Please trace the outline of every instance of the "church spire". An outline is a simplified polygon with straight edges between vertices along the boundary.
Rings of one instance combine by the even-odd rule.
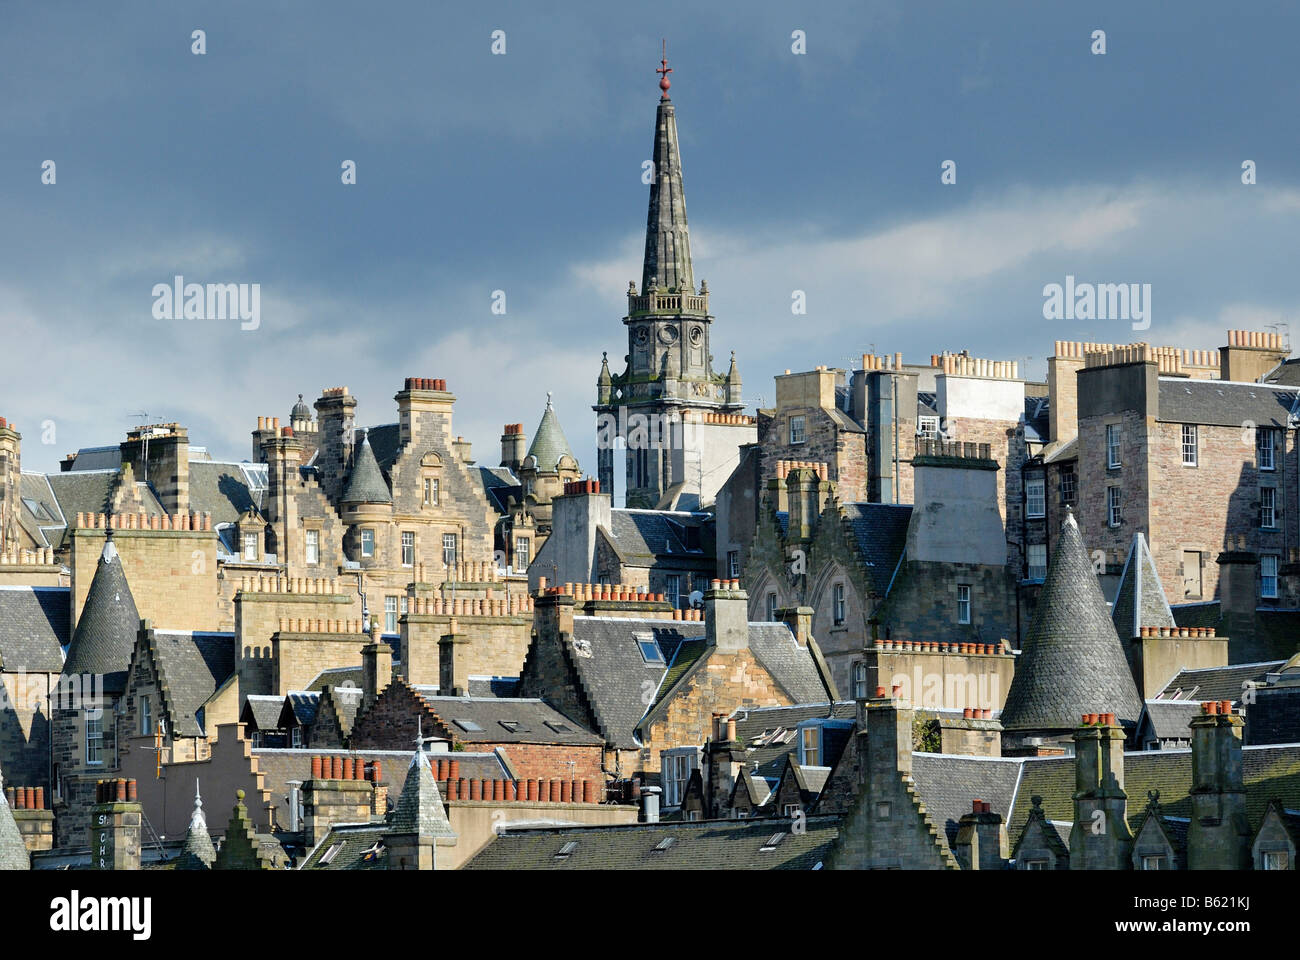
[[[655,288],[665,288],[694,293],[694,287],[679,146],[674,107],[668,93],[670,85],[665,43],[663,59],[656,72],[660,74],[661,99],[658,104],[654,142],[652,150],[653,169],[650,190],[641,294],[651,294]]]

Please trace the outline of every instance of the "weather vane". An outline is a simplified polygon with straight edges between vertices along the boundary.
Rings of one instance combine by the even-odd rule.
[[[661,99],[665,100],[669,99],[668,93],[671,83],[667,75],[674,71],[667,66],[666,51],[666,38],[663,41],[663,53],[661,61],[661,67],[656,69],[656,73],[662,75],[659,84],[662,91]]]

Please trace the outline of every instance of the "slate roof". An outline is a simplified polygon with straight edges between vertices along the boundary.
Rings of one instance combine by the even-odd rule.
[[[912,758],[912,777],[933,822],[946,832],[950,844],[955,843],[960,818],[972,810],[972,801],[978,799],[989,803],[992,811],[1008,817],[1014,802],[1023,762],[1017,759],[987,758],[930,753],[914,752]]]
[[[1142,703],[1073,514],[1068,511],[1023,646],[1000,718],[1005,730],[1072,731],[1086,712],[1114,712],[1121,723],[1131,728],[1141,716]]]
[[[911,505],[875,503],[848,503],[843,506],[846,525],[859,554],[868,567],[866,572],[874,593],[882,598],[887,592],[904,550],[912,509]]]
[[[786,756],[797,751],[799,745],[795,731],[800,722],[817,718],[852,719],[856,717],[856,703],[852,701],[839,701],[835,703],[802,703],[791,706],[738,709],[730,716],[737,720],[737,736],[745,745],[745,761],[747,770],[757,770],[761,775],[779,776]],[[822,758],[832,767],[838,760],[838,755]]]
[[[309,726],[314,722],[319,704],[320,694],[316,692],[300,691],[289,691],[281,701],[281,706],[276,725],[279,728],[286,728],[293,725],[304,726]]]
[[[340,499],[340,503],[349,504],[392,504],[392,496],[367,437],[363,437],[361,444],[357,447],[352,468]]]
[[[1197,702],[1213,700],[1230,700],[1235,703],[1241,700],[1243,685],[1246,681],[1264,682],[1268,673],[1281,667],[1286,661],[1278,660],[1198,669],[1184,669],[1168,682],[1158,695],[1156,700],[1193,700]]]
[[[76,471],[48,475],[48,482],[58,500],[58,504],[65,517],[81,512],[102,513],[107,512],[112,485],[116,475],[116,470]]]
[[[332,702],[339,724],[339,735],[345,741],[349,737],[359,711],[363,696],[362,687],[330,686],[324,690],[318,703],[318,716],[327,699]]]
[[[1145,718],[1142,727],[1158,740],[1182,740],[1187,741],[1191,740],[1190,720],[1202,710],[1200,698],[1191,700],[1147,700],[1144,706]]]
[[[1218,627],[1221,617],[1221,606],[1220,601],[1214,601],[1190,603],[1171,605],[1171,612],[1178,627]]]
[[[326,837],[309,855],[302,865],[302,870],[387,870],[387,850],[385,839],[388,833],[387,826],[381,825],[344,825],[332,827]],[[337,844],[339,848],[325,863],[321,862]]]
[[[391,423],[356,429],[354,433],[354,447],[360,444],[363,438],[367,439],[377,461],[382,469],[389,470],[396,459],[401,449],[400,423]]]
[[[174,870],[197,870],[210,869],[216,858],[216,851],[211,839],[202,807],[198,781],[196,779],[194,810],[186,835],[182,849],[174,864]]]
[[[1140,636],[1140,628],[1144,626],[1171,627],[1176,625],[1143,533],[1138,532],[1134,536],[1112,606],[1112,617],[1118,637],[1125,641]]]
[[[237,522],[249,509],[261,510],[264,490],[251,490],[243,468],[253,465],[215,461],[202,461],[190,459],[189,468],[189,493],[191,510],[211,514],[212,524]]]
[[[525,458],[535,456],[538,469],[544,472],[554,472],[560,460],[566,456],[576,461],[553,408],[550,396],[548,393],[547,404]]]
[[[271,695],[262,695],[248,694],[240,718],[240,722],[253,725],[257,730],[271,730],[280,729],[280,720],[287,698]]]
[[[783,623],[760,623],[750,622],[749,627],[749,646],[752,653],[795,703],[814,703],[825,701],[831,692],[827,688],[810,648],[800,648],[789,628]]]
[[[112,538],[107,537],[68,651],[63,671],[65,675],[103,674],[105,692],[115,693],[123,690],[127,671],[135,646],[140,619]]]
[[[507,828],[464,865],[463,869],[518,870],[600,870],[809,870],[824,862],[838,834],[839,817],[808,817],[803,834],[792,831],[789,821],[768,819],[681,821],[626,825],[559,828]],[[566,856],[560,852],[569,843],[575,844]],[[776,836],[781,838],[771,849],[764,849]]]
[[[468,694],[473,697],[498,697],[507,698],[516,696],[520,677],[488,677],[468,676]]]
[[[58,673],[63,669],[63,647],[70,642],[70,608],[69,587],[0,587],[0,671],[13,673],[18,671]]]
[[[638,560],[643,564],[657,557],[669,555],[680,558],[690,556],[706,559],[711,564],[706,532],[709,514],[617,508],[612,510],[610,534],[619,552],[625,560],[636,565]],[[687,548],[688,536],[696,537],[697,546]],[[688,528],[696,530],[696,534],[687,534]]]
[[[1050,435],[1050,399],[1046,397],[1027,396],[1024,402],[1024,433],[1026,441],[1042,443],[1046,442]]]
[[[479,466],[476,469],[486,497],[497,513],[504,514],[508,508],[508,501],[512,497],[518,502],[522,501],[523,493],[521,484],[507,468]]]
[[[359,665],[355,667],[331,668],[322,671],[307,685],[306,692],[322,693],[328,686],[348,686],[360,688],[363,682],[362,669]]]
[[[458,740],[470,743],[530,743],[576,745],[601,745],[604,741],[600,736],[584,728],[539,699],[510,698],[438,697],[430,687],[413,687],[421,694],[437,716]],[[469,726],[478,726],[479,730],[467,729],[456,721],[469,721]]]
[[[234,638],[232,634],[186,632],[154,630],[142,641],[151,644],[156,666],[160,675],[172,730],[177,736],[196,737],[205,735],[198,719],[198,713],[215,692],[234,672]]]
[[[1158,383],[1158,420],[1168,422],[1215,425],[1238,428],[1248,420],[1262,427],[1287,427],[1289,413],[1297,402],[1297,388],[1273,387],[1262,384],[1161,377]]]
[[[423,838],[453,840],[458,836],[450,826],[437,783],[434,778],[427,754],[421,749],[413,752],[404,784],[397,802],[388,819],[390,831],[396,834],[416,834]]]

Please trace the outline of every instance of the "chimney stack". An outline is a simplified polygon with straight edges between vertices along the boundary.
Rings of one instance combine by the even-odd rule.
[[[441,636],[439,643],[439,695],[444,696],[468,696],[468,676],[469,658],[466,646],[471,640],[466,634],[460,632],[457,619],[452,618],[449,623],[447,634]]]
[[[139,870],[141,865],[141,845],[142,807],[137,798],[137,785],[135,779],[100,780],[96,785],[96,804],[92,809],[91,824],[91,870]]]
[[[659,800],[661,788],[652,786],[642,788],[640,795],[640,808],[639,822],[646,823],[659,823]]]
[[[1082,725],[1074,732],[1076,777],[1074,800],[1075,815],[1070,844],[1071,869],[1117,870],[1126,868],[1130,863],[1133,838],[1127,819],[1127,797],[1124,787],[1124,732],[1112,713],[1084,714]]]
[[[1233,711],[1232,701],[1212,701],[1202,704],[1202,712],[1190,720],[1192,759],[1192,816],[1189,824],[1187,865],[1190,870],[1249,870],[1251,862],[1251,830],[1247,815],[1242,759],[1243,717]]]
[[[362,648],[362,709],[369,707],[392,681],[392,649],[388,642],[378,637],[378,619],[374,618],[372,630],[372,642]]]
[[[722,652],[733,652],[749,648],[748,610],[748,594],[739,586],[739,580],[720,580],[714,579],[704,597],[705,609],[705,632],[708,643]]]
[[[525,459],[527,450],[526,437],[522,423],[505,424],[501,438],[501,447],[502,451],[501,466],[517,472]]]

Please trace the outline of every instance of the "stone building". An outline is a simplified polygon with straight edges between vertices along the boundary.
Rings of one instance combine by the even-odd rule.
[[[739,446],[755,440],[755,420],[743,413],[742,384],[733,353],[727,374],[714,373],[708,284],[694,279],[675,112],[665,73],[656,117],[643,269],[639,292],[636,282],[629,283],[625,369],[612,374],[606,354],[597,380],[597,426],[598,478],[606,492],[613,495],[618,474],[625,478],[625,506],[634,508],[699,510],[713,503],[717,491],[737,464]],[[621,450],[624,461],[622,469],[615,464]]]

